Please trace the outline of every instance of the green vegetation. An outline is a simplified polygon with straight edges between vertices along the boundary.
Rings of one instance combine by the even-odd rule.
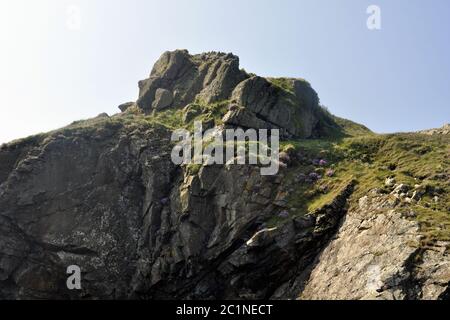
[[[277,87],[292,94],[294,93],[293,80],[294,79],[279,77],[281,78],[267,78],[267,80]]]
[[[202,168],[202,164],[197,164],[191,163],[189,164],[188,164],[186,168],[188,175],[197,175],[201,168]]]
[[[197,110],[195,118],[189,120],[186,124],[189,128],[192,128],[193,122],[196,121],[201,121],[204,123],[214,122],[215,125],[221,125],[223,116],[227,113],[228,109],[229,101],[225,100],[213,103],[208,104],[202,101],[197,100],[197,101],[187,106],[185,112],[189,110]]]
[[[154,112],[150,115],[145,117],[148,122],[152,124],[158,124],[166,127],[172,130],[182,128],[184,124],[183,121],[183,114],[182,110],[178,109],[168,109],[162,111]]]
[[[208,104],[202,101],[197,101],[188,105],[183,109],[170,109],[154,112],[150,115],[145,116],[145,120],[152,124],[157,124],[162,125],[172,130],[180,128],[184,128],[189,130],[193,130],[194,121],[200,121],[204,124],[210,123],[214,123],[214,125],[218,125],[222,124],[222,119],[228,110],[229,100],[224,100],[222,101]]]
[[[384,185],[386,178],[393,177],[397,183],[402,183],[410,186],[412,190],[416,187],[426,190],[420,200],[409,203],[400,203],[400,210],[404,209],[415,213],[415,218],[419,223],[421,232],[424,237],[422,244],[426,246],[440,240],[450,241],[450,171],[450,137],[443,135],[430,136],[421,134],[409,133],[402,134],[378,135],[373,134],[330,140],[305,140],[282,142],[282,148],[295,148],[296,152],[302,155],[304,159],[300,165],[290,168],[287,173],[287,180],[296,186],[287,199],[290,207],[296,208],[295,215],[305,214],[313,211],[330,202],[349,181],[354,180],[357,185],[349,202],[353,206],[357,205],[358,199],[364,196],[372,189],[377,188],[383,193],[391,192]],[[322,177],[315,183],[298,183],[294,180],[300,175],[308,176],[312,171]],[[311,163],[311,159],[326,159],[328,165],[318,166]],[[332,171],[329,177],[327,171]]]
[[[374,134],[372,131],[363,125],[356,123],[352,121],[335,116],[329,112],[325,106],[320,106],[316,113],[317,117],[320,119],[320,126],[318,129],[320,137],[325,137],[329,139],[336,139],[348,137],[352,137],[370,135]]]

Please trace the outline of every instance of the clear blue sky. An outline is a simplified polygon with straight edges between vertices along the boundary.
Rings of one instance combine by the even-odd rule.
[[[192,53],[215,50],[235,53],[241,57],[241,66],[247,70],[265,76],[285,76],[306,78],[318,92],[322,102],[335,114],[364,124],[378,132],[410,131],[440,126],[450,121],[450,1],[446,0],[421,1],[417,0],[294,0],[290,1],[236,0],[219,1],[209,0],[169,1],[125,0],[0,0],[0,33],[2,44],[0,54],[0,142],[58,128],[78,119],[93,117],[102,112],[116,113],[118,104],[138,98],[137,81],[147,77],[153,64],[163,51],[184,47]],[[373,3],[381,8],[381,30],[371,31],[366,27],[366,8]],[[70,5],[76,5],[80,10],[80,27],[77,31],[67,27],[68,16],[67,11]]]

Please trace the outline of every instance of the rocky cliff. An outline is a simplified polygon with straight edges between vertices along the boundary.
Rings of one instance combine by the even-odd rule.
[[[213,53],[191,55],[185,50],[164,53],[154,66],[148,79],[141,81],[138,101],[120,105],[121,113],[111,116],[103,114],[93,119],[76,122],[62,129],[5,144],[0,147],[0,299],[42,298],[47,299],[323,299],[449,299],[450,261],[449,136],[445,130],[436,130],[434,135],[419,133],[376,135],[363,126],[334,116],[320,106],[317,94],[304,79],[262,78],[239,69],[239,58],[231,54]],[[262,176],[256,165],[174,165],[171,160],[171,134],[175,128],[191,129],[194,120],[201,120],[206,128],[235,128],[280,129],[282,134],[280,159],[281,170],[275,176]],[[66,268],[75,264],[82,269],[82,290],[68,290]]]

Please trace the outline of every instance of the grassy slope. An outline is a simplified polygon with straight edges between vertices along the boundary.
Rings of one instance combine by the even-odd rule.
[[[321,119],[320,136],[329,138],[321,139],[288,141],[281,144],[284,149],[293,148],[303,156],[302,164],[289,169],[287,173],[287,184],[291,191],[288,198],[289,206],[294,209],[294,214],[298,215],[313,211],[332,201],[339,192],[351,181],[358,183],[350,201],[350,205],[356,205],[358,200],[372,189],[379,188],[383,192],[389,192],[384,185],[386,177],[394,177],[397,183],[403,183],[413,187],[419,184],[426,192],[420,201],[404,205],[403,209],[415,212],[417,221],[420,223],[421,231],[424,236],[423,244],[428,245],[440,240],[450,241],[450,182],[448,178],[450,174],[450,135],[429,136],[417,133],[381,135],[374,134],[367,127],[333,115],[325,108],[321,107],[317,115]],[[300,174],[308,175],[313,172],[323,177],[314,184],[294,182]],[[268,78],[273,84],[288,92],[293,91],[287,78]],[[328,163],[326,168],[311,164],[311,159],[326,159]],[[280,223],[283,219],[275,217],[268,224]],[[325,174],[330,169],[335,173],[330,177]]]
[[[299,184],[289,199],[290,205],[300,209],[299,214],[313,211],[333,199],[343,185],[352,180],[356,181],[357,185],[355,191],[350,200],[350,205],[356,205],[358,199],[368,193],[371,189],[378,188],[383,192],[389,192],[384,185],[386,177],[394,177],[397,183],[404,183],[412,187],[419,184],[426,192],[420,201],[410,204],[402,204],[402,210],[415,212],[424,237],[423,244],[427,245],[439,240],[450,241],[450,182],[447,178],[450,174],[450,136],[439,135],[429,136],[415,133],[401,134],[377,135],[373,134],[328,140],[303,140],[284,143],[284,148],[288,144],[292,145],[308,159],[317,158],[322,158],[328,161],[326,168],[322,168],[309,164],[290,169],[287,178],[293,178],[301,172],[306,174],[315,171],[324,177],[313,185],[307,184]],[[328,169],[334,170],[334,174],[331,178],[323,174]]]

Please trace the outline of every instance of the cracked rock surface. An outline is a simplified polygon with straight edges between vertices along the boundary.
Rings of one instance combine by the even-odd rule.
[[[293,146],[280,153],[280,170],[275,176],[262,176],[257,165],[175,165],[171,160],[171,125],[160,124],[159,112],[182,110],[198,99],[207,104],[229,101],[220,125],[213,123],[218,131],[231,127],[264,129],[279,128],[283,139],[320,137],[321,131],[332,123],[332,118],[319,113],[318,96],[308,83],[300,79],[272,80],[249,74],[239,68],[239,58],[231,54],[211,53],[191,55],[185,50],[164,53],[155,65],[148,79],[141,81],[139,100],[120,105],[121,113],[110,117],[104,114],[92,119],[75,122],[66,128],[16,141],[0,146],[0,299],[450,299],[450,270],[449,243],[441,240],[431,247],[422,246],[420,227],[408,206],[424,197],[427,188],[419,186],[413,189],[390,178],[379,180],[390,192],[372,189],[355,198],[355,179],[342,179],[339,189],[326,185],[315,190],[330,197],[311,211],[302,203],[291,204],[289,196],[306,187],[304,197],[324,175],[331,177],[336,174],[336,167],[325,167],[327,161],[295,153]],[[66,268],[72,265],[80,266],[82,273],[82,290],[68,290]],[[202,115],[203,109],[192,109],[189,120]],[[433,196],[434,206],[446,196],[441,192]],[[445,181],[445,172],[436,177]]]

